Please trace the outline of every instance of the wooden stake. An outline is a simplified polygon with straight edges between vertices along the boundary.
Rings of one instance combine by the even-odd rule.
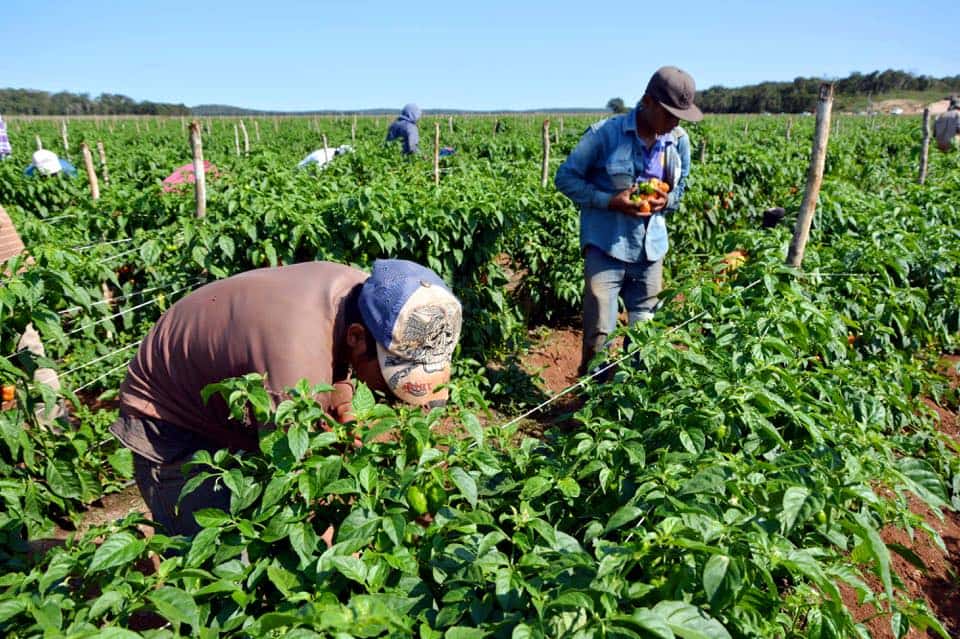
[[[40,150],[43,148],[41,139],[39,135],[35,135],[36,145],[36,150]]]
[[[544,120],[542,127],[542,138],[543,152],[541,176],[541,186],[545,188],[548,184],[549,170],[550,142],[550,135],[549,131],[550,125],[550,120]]]
[[[785,137],[788,142],[791,138],[791,133],[793,122],[792,118],[788,120],[786,126]]]
[[[822,181],[829,136],[833,96],[833,83],[822,83],[820,87],[816,115],[816,126],[805,192],[789,249],[786,263],[795,268],[800,268],[813,219]]]
[[[699,163],[704,164],[706,160],[707,141],[705,137],[701,141],[699,152]]]
[[[85,142],[81,144],[81,151],[89,183],[92,200],[98,200],[100,196],[97,176],[93,164],[92,156],[88,146]]]
[[[449,131],[452,135],[454,132],[454,127],[453,116],[451,115],[452,116],[448,116],[448,125]]]
[[[68,137],[67,128],[67,124],[66,120],[61,120],[61,134],[63,147],[65,152],[69,152]]]
[[[434,152],[434,182],[437,187],[440,181],[439,162],[440,136],[440,127],[439,122],[435,122]]]
[[[259,122],[256,120],[254,120],[255,135],[256,143],[260,143],[261,140],[260,135],[260,131]]]
[[[356,131],[357,121],[357,117],[358,116],[354,115],[352,120],[351,131],[351,145],[355,145]]]
[[[141,133],[140,129],[139,120],[135,120],[135,125],[136,133],[137,133],[139,137],[140,132]]]
[[[250,147],[248,134],[246,128],[242,119],[239,122],[239,127],[242,133],[244,142],[244,154],[248,155],[250,151]]]
[[[201,218],[205,216],[206,200],[205,175],[205,171],[202,148],[202,141],[199,121],[193,121],[190,126],[190,142],[193,155],[193,161],[195,177],[195,187],[196,217]]]
[[[101,141],[97,141],[97,147],[101,165],[101,169],[104,177],[105,186],[109,186],[110,181],[104,145]]]
[[[919,175],[919,184],[924,185],[927,174],[930,133],[930,129],[929,125],[930,115],[929,108],[924,108],[923,115],[922,126],[923,128]]]
[[[206,120],[205,123],[206,134],[209,136],[211,135],[211,125],[210,120]]]
[[[324,157],[328,159],[327,153],[328,143],[327,138],[325,134],[322,134],[321,139],[322,139],[322,143],[324,150]]]
[[[235,140],[235,146],[236,156],[240,156],[239,133],[238,128],[236,124],[232,127],[234,128]]]
[[[559,119],[559,135],[562,135],[564,130],[564,120],[562,116],[560,116]]]
[[[279,125],[278,118],[275,116],[273,119],[274,126],[275,132],[278,132],[279,130]]]

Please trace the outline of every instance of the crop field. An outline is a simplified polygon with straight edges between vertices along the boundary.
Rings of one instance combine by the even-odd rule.
[[[196,218],[193,189],[165,194],[161,181],[192,157],[181,119],[71,120],[64,152],[59,120],[8,119],[14,157],[0,163],[0,199],[30,253],[7,262],[0,275],[0,381],[11,393],[0,412],[0,635],[11,637],[323,637],[720,639],[724,638],[960,637],[960,475],[957,368],[960,345],[960,157],[931,150],[926,184],[919,185],[920,118],[834,117],[822,190],[801,269],[783,264],[806,181],[815,118],[711,116],[690,128],[693,166],[681,209],[671,216],[662,308],[654,320],[623,331],[635,348],[608,383],[585,382],[542,411],[531,410],[556,394],[526,362],[541,337],[578,327],[582,282],[577,209],[552,185],[552,176],[596,115],[551,115],[549,183],[541,186],[542,116],[427,116],[420,122],[422,157],[408,161],[382,142],[389,118],[247,118],[248,154],[231,118],[202,120],[204,157],[218,168],[208,179],[206,216]],[[254,268],[328,259],[367,268],[380,256],[410,259],[433,267],[464,303],[464,325],[447,407],[426,413],[380,402],[362,386],[354,401],[357,434],[336,423],[326,433],[306,384],[280,406],[271,406],[258,375],[224,381],[217,389],[237,412],[250,408],[278,428],[261,435],[259,452],[197,456],[195,465],[230,489],[230,512],[210,508],[197,514],[202,530],[193,540],[147,533],[148,512],[90,527],[83,519],[100,500],[131,486],[132,456],[108,432],[123,371],[143,336],[166,308],[201,284]],[[78,166],[78,177],[41,179],[22,175],[38,140]],[[323,140],[355,149],[323,167],[296,168]],[[101,198],[92,200],[80,150],[83,141],[94,150]],[[18,337],[31,323],[43,339],[45,358],[18,349]],[[439,159],[439,184],[434,184],[434,123],[455,154]],[[31,381],[38,366],[59,371],[61,392]],[[783,206],[788,218],[775,228],[761,229],[762,211]],[[42,413],[60,402],[69,414],[51,422]],[[99,140],[106,148],[108,184],[95,149]],[[71,531],[61,543],[38,546],[57,531]],[[330,548],[319,537],[331,523],[337,532]]]

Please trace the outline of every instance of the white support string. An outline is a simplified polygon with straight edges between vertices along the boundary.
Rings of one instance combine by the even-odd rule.
[[[585,387],[587,383],[596,378],[615,366],[638,353],[647,344],[635,346],[617,359],[592,372],[581,380],[545,400],[533,408],[512,419],[498,428],[504,429],[508,428],[523,419],[539,411],[560,398],[581,387]],[[665,336],[677,331],[688,324],[707,314],[706,310],[663,332]],[[751,288],[762,281],[761,277],[747,286],[737,291],[737,295]]]
[[[111,357],[117,354],[139,345],[142,340],[134,342],[105,355],[101,356],[61,373],[60,375],[66,376],[89,366],[95,363]]]
[[[152,299],[119,312],[73,330],[66,333],[65,336],[69,336],[86,329],[115,318],[125,315],[138,309],[158,303],[157,299]],[[181,291],[193,288],[196,284],[189,284],[171,292],[170,294],[173,295]]]
[[[163,285],[140,290],[127,295],[115,297],[111,300],[102,300],[89,304],[90,307],[106,304],[114,303],[118,301],[135,297],[154,291],[167,289],[167,285]],[[59,315],[65,315],[79,310],[83,310],[87,307],[76,306],[63,310],[59,311]],[[204,278],[196,278],[189,283],[195,283],[205,281]]]
[[[86,245],[76,246],[71,249],[78,251],[100,246],[103,246],[130,242],[135,240],[133,238],[125,238],[116,240],[104,242],[94,243]]]
[[[127,367],[128,364],[126,362],[113,368],[101,375],[87,383],[73,390],[74,394],[75,393],[85,389],[97,382],[105,378],[119,370]]]

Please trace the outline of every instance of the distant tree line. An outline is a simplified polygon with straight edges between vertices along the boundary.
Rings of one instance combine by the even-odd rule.
[[[776,112],[798,113],[815,110],[820,84],[825,81],[820,78],[805,78],[799,77],[791,82],[767,82],[738,88],[712,87],[697,94],[696,102],[703,111],[715,113],[743,113]],[[833,80],[835,103],[840,109],[853,100],[901,92],[912,92],[941,93],[943,98],[952,93],[960,93],[960,75],[938,78],[889,69],[865,74],[856,71],[846,78]]]
[[[52,93],[38,90],[3,88],[0,92],[0,114],[43,115],[69,115],[74,116],[89,115],[188,115],[192,112],[188,107],[182,104],[159,103],[147,101],[136,101],[125,95],[103,93],[93,99],[87,94],[76,94],[68,92]]]

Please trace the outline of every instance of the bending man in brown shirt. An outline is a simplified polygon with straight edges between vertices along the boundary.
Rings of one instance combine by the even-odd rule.
[[[444,404],[448,392],[436,388],[449,380],[452,354],[460,335],[462,307],[444,283],[432,270],[405,260],[376,260],[371,275],[351,267],[325,261],[254,270],[209,284],[180,300],[164,313],[142,342],[120,388],[121,415],[110,430],[134,455],[135,478],[154,519],[169,534],[193,535],[199,530],[192,512],[213,506],[228,511],[229,491],[210,480],[176,504],[186,479],[181,467],[199,450],[256,451],[258,426],[233,422],[223,398],[213,395],[205,405],[200,392],[207,385],[253,372],[265,374],[268,393],[277,404],[285,389],[305,377],[310,384],[329,383],[336,389],[317,398],[323,409],[340,422],[350,419],[351,376],[413,405],[432,406]]]

